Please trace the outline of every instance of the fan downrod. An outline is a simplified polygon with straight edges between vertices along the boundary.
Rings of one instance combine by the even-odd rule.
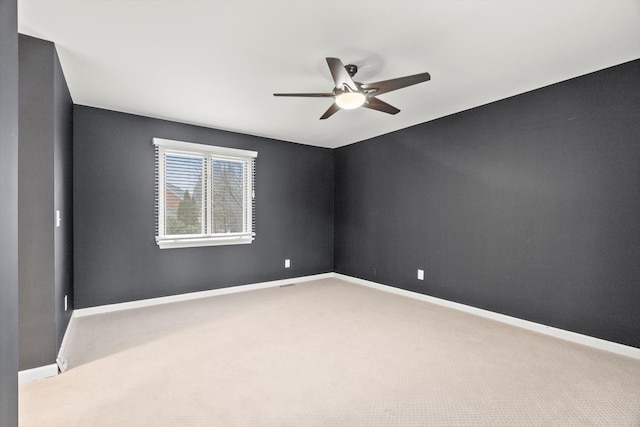
[[[349,65],[345,65],[345,68],[348,73],[351,76],[349,77],[354,77],[358,70],[358,68],[357,66],[352,64],[347,64]]]

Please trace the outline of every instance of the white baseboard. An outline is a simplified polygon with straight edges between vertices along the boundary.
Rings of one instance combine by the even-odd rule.
[[[136,308],[152,306],[201,298],[235,293],[267,288],[293,284],[306,282],[334,277],[334,273],[320,274],[258,283],[228,287],[224,288],[183,294],[119,303],[74,310],[72,317],[81,317]]]
[[[66,372],[66,361],[63,355],[66,345],[68,333],[70,331],[73,320],[73,314],[66,328],[58,355],[55,363],[21,371],[18,374],[19,384],[26,383],[50,377],[57,376],[61,372]]]
[[[307,282],[334,277],[334,273],[327,273],[252,284],[235,286],[225,288],[154,298],[121,303],[98,306],[82,309],[77,309],[73,311],[71,318],[65,332],[55,364],[49,366],[56,366],[55,376],[58,374],[58,369],[64,373],[67,369],[67,363],[65,355],[68,333],[73,328],[74,319],[87,316],[137,308],[146,307],[213,296],[229,294],[253,290]],[[51,376],[49,370],[43,370],[50,367],[43,367],[34,369],[48,374],[35,377],[26,377],[31,381]]]
[[[236,286],[212,290],[113,304],[74,310],[72,318],[81,317],[104,313],[176,302],[261,289],[330,278],[335,278],[356,284],[391,293],[415,299],[458,310],[557,338],[636,359],[640,359],[640,348],[633,347],[565,330],[462,304],[358,278],[338,273],[326,273],[252,284]],[[59,358],[63,355],[64,345],[64,340],[59,354]],[[70,330],[71,323],[66,330]]]
[[[75,310],[74,310],[69,321],[65,330],[61,344],[56,361],[60,372],[64,373],[67,369],[67,362],[65,356],[67,341],[69,333],[72,329],[72,327],[75,317]]]
[[[458,310],[518,327],[579,344],[629,357],[636,359],[640,359],[640,348],[633,347],[573,332],[537,323],[454,302],[373,282],[338,273],[334,273],[335,278],[387,292],[423,301]]]
[[[54,364],[47,365],[25,370],[19,371],[18,376],[19,384],[22,384],[58,375],[58,365],[54,363]]]

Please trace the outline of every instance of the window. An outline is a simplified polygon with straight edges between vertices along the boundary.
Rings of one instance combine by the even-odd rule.
[[[156,152],[156,241],[160,249],[186,247],[238,244],[250,244],[254,239],[254,168],[257,152],[154,138],[153,142]]]

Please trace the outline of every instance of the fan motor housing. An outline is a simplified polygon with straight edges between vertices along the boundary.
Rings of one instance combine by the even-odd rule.
[[[357,65],[349,64],[344,66],[349,75],[352,77],[357,73],[358,69]]]

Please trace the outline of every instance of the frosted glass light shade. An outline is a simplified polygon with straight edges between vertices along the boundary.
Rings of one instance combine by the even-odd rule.
[[[363,105],[366,99],[362,93],[354,92],[346,92],[336,96],[335,101],[338,106],[343,109],[354,109],[359,107]]]

